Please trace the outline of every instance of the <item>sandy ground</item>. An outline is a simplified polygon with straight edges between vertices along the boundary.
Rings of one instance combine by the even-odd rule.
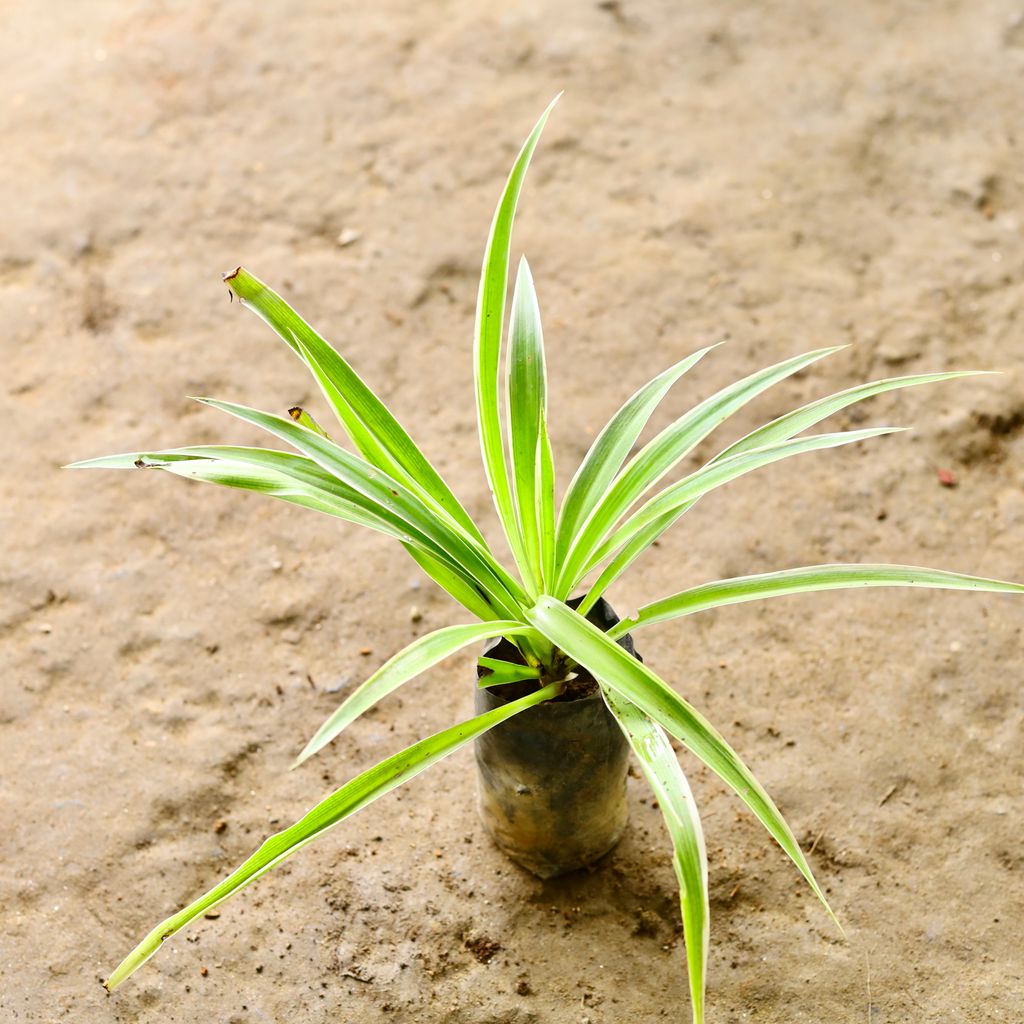
[[[468,749],[365,812],[176,940],[112,998],[99,982],[147,928],[214,882],[263,838],[382,755],[471,712],[472,656],[457,658],[358,723],[319,760],[290,775],[285,767],[342,693],[417,633],[461,618],[390,541],[263,499],[148,474],[64,474],[62,462],[115,450],[257,436],[186,399],[204,393],[278,410],[313,397],[300,365],[252,315],[229,303],[218,273],[241,262],[285,292],[378,387],[493,535],[472,417],[470,343],[476,277],[489,215],[517,145],[553,93],[567,89],[534,166],[515,243],[529,252],[546,317],[558,466],[563,481],[624,395],[700,344],[730,339],[681,384],[657,422],[741,374],[822,343],[854,343],[741,413],[719,443],[798,402],[874,377],[948,367],[996,367],[1007,374],[891,396],[839,422],[915,424],[916,432],[781,465],[729,486],[689,516],[612,596],[623,608],[714,577],[831,560],[903,561],[1024,579],[1024,362],[1021,134],[1024,10],[1018,2],[726,3],[526,3],[488,14],[482,4],[6,2],[0,48],[4,473],[0,578],[0,1017],[5,1022],[614,1022],[688,1019],[674,880],[658,815],[633,779],[629,834],[596,871],[543,884],[509,864],[484,838],[474,816],[474,769]],[[1024,1019],[1022,802],[1021,604],[997,596],[873,591],[730,608],[640,635],[643,656],[721,725],[789,815],[850,933],[843,943],[781,854],[726,790],[686,757],[709,836],[713,912],[711,1022],[1015,1022]],[[484,939],[501,947],[485,964],[466,945]]]

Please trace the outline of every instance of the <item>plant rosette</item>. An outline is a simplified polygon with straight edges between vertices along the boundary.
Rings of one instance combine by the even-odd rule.
[[[700,468],[664,486],[661,482],[729,416],[772,386],[842,348],[828,347],[793,357],[729,385],[683,414],[631,455],[653,411],[674,383],[716,346],[699,349],[630,396],[597,437],[557,505],[548,423],[546,368],[538,300],[526,260],[520,260],[505,331],[512,222],[528,165],[556,98],[536,124],[516,159],[493,219],[483,261],[474,337],[476,407],[485,474],[514,565],[499,563],[484,535],[416,444],[351,365],[273,291],[241,267],[224,277],[233,295],[274,329],[312,374],[354,450],[343,448],[302,408],[281,417],[226,401],[198,400],[264,430],[293,449],[208,445],[115,455],[76,463],[74,468],[152,468],[195,480],[255,491],[394,537],[427,575],[477,620],[432,631],[396,654],[347,697],[311,738],[296,764],[318,753],[360,715],[416,676],[464,648],[498,640],[480,659],[476,716],[413,744],[352,779],[285,830],[272,836],[215,887],[157,926],[131,951],[105,982],[112,991],[147,961],[165,940],[358,811],[471,741],[477,740],[482,819],[508,854],[541,876],[593,861],[615,843],[625,824],[624,773],[628,745],[653,791],[665,823],[678,882],[693,1021],[703,1022],[709,934],[708,870],[703,832],[692,792],[671,744],[672,737],[730,787],[793,862],[829,915],[835,919],[788,822],[741,757],[705,717],[632,653],[626,637],[648,626],[736,603],[818,591],[881,586],[1024,593],[1024,585],[929,568],[867,564],[817,565],[703,583],[653,601],[617,622],[602,601],[609,587],[704,495],[738,477],[791,456],[868,441],[898,428],[880,427],[806,435],[805,431],[855,403],[889,391],[968,376],[974,371],[919,374],[864,383],[785,413],[724,448]],[[597,730],[589,746],[579,746],[581,723]]]

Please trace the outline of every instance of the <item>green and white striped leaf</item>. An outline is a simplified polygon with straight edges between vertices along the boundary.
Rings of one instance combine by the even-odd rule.
[[[673,862],[680,890],[680,899],[692,1010],[693,1024],[703,1024],[710,922],[707,855],[702,827],[692,792],[665,732],[644,712],[607,686],[602,686],[603,697],[622,729],[656,798],[673,845]]]
[[[134,469],[141,464],[186,478],[255,491],[372,529],[399,540],[411,556],[434,581],[470,611],[485,621],[499,617],[478,588],[473,576],[434,540],[384,506],[352,488],[305,456],[276,450],[222,445],[209,445],[102,457],[73,464],[70,468]]]
[[[988,375],[992,371],[961,371],[912,375],[885,379],[856,386],[816,401],[784,415],[753,431],[718,454],[713,461],[719,461],[740,453],[788,439],[813,426],[846,407],[883,393],[915,386],[980,375]]]
[[[544,596],[526,614],[526,619],[561,650],[591,673],[597,681],[633,703],[684,745],[728,785],[752,811],[792,860],[831,916],[835,918],[792,831],[766,791],[728,743],[696,709],[677,694],[649,669],[575,611],[556,599]]]
[[[674,383],[717,345],[710,345],[690,355],[656,377],[633,395],[616,413],[596,438],[572,480],[563,501],[558,521],[556,549],[559,559],[563,559],[578,531],[604,495],[654,411]]]
[[[487,674],[478,679],[478,687],[482,689],[497,685],[502,685],[532,679],[539,679],[541,675],[540,669],[513,662],[509,662],[484,656],[478,659],[479,666],[487,670]]]
[[[495,621],[484,623],[444,627],[418,638],[388,661],[350,694],[320,727],[293,764],[293,768],[304,762],[333,740],[358,717],[403,684],[467,646],[497,636],[512,637],[533,631],[530,627],[514,621]]]
[[[394,416],[340,354],[291,308],[280,296],[242,267],[225,276],[226,283],[243,304],[254,310],[296,353],[313,373],[342,425],[366,460],[399,480],[429,505],[456,521],[467,532],[483,544],[478,529],[446,484]]]
[[[774,384],[845,346],[837,346],[819,350],[789,359],[754,374],[721,390],[679,418],[644,447],[628,464],[603,497],[575,538],[561,568],[556,596],[564,598],[572,591],[597,549],[620,518],[638,498],[676,465],[702,440],[737,410]]]
[[[633,538],[622,547],[605,567],[587,591],[577,608],[581,615],[586,615],[598,600],[622,573],[692,506],[692,504],[680,507],[640,529]]]
[[[643,529],[684,507],[688,508],[707,493],[745,474],[792,456],[842,446],[901,431],[906,428],[880,427],[797,438],[740,453],[727,459],[711,462],[652,498],[628,519],[595,553],[588,571],[638,534]]]
[[[474,342],[474,361],[478,422],[485,471],[499,517],[518,565],[523,564],[526,558],[512,494],[505,458],[499,406],[499,372],[512,226],[520,193],[529,163],[551,111],[559,96],[555,98],[539,119],[517,157],[494,215],[485,251],[478,296]]]
[[[331,828],[485,732],[516,714],[557,695],[560,684],[552,684],[539,691],[431,736],[390,757],[359,775],[316,806],[291,827],[267,839],[254,854],[220,883],[188,906],[156,926],[120,964],[104,984],[111,991],[121,984],[157,951],[165,940],[236,893]]]
[[[546,422],[547,386],[542,329],[538,301],[526,257],[521,257],[513,296],[509,336],[507,376],[507,403],[510,456],[514,497],[526,561],[519,567],[524,580],[533,595],[542,591],[545,558],[541,548],[539,501],[544,498],[553,503],[553,494],[543,496],[539,489],[539,465],[542,423]]]
[[[537,455],[537,514],[542,566],[542,583],[545,593],[554,586],[556,572],[556,563],[555,475],[552,450],[547,425],[547,413],[541,413],[540,432]]]
[[[198,400],[263,429],[287,442],[349,486],[363,494],[377,505],[392,512],[427,535],[475,579],[506,617],[515,618],[526,596],[521,587],[487,551],[447,519],[442,519],[402,484],[330,441],[290,420],[233,403],[204,398]]]
[[[941,570],[901,565],[869,564],[825,564],[716,581],[688,589],[640,608],[638,612],[624,619],[608,633],[613,638],[641,627],[722,606],[793,594],[842,589],[877,587],[912,587],[1014,594],[1024,593],[1024,584],[1002,581]]]

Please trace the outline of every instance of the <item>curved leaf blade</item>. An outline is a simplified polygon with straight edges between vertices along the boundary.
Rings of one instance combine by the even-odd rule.
[[[332,741],[359,716],[402,685],[470,644],[498,636],[510,637],[534,631],[520,622],[500,621],[444,627],[418,638],[389,660],[353,691],[323,723],[296,759],[292,767],[297,767]]]
[[[704,716],[677,694],[655,674],[575,611],[556,599],[544,596],[526,614],[527,620],[570,657],[583,666],[602,684],[633,703],[682,743],[728,785],[751,810],[794,863],[835,922],[839,926],[792,831],[771,798],[737,754]]]
[[[745,474],[793,456],[852,444],[873,438],[899,432],[907,428],[877,427],[797,438],[740,453],[727,459],[711,462],[653,497],[628,519],[596,552],[587,571],[635,537],[640,531],[683,507],[689,508],[707,493]]]
[[[500,618],[469,572],[432,539],[384,506],[371,500],[305,456],[276,450],[224,445],[207,445],[102,457],[73,464],[70,468],[130,469],[139,467],[160,469],[185,478],[255,491],[371,529],[397,539],[432,580],[471,612],[485,621]]]
[[[835,346],[793,357],[751,375],[722,389],[680,417],[644,447],[628,464],[601,500],[572,543],[561,570],[556,596],[563,597],[569,594],[582,576],[594,553],[620,518],[637,499],[675,466],[702,440],[737,410],[773,385],[846,346]]]
[[[693,1024],[703,1024],[710,922],[707,855],[702,826],[691,789],[665,733],[649,716],[613,690],[603,685],[601,694],[625,735],[657,800],[673,845],[673,862],[678,880],[692,1010]]]
[[[949,571],[901,565],[871,564],[825,564],[716,581],[691,588],[644,606],[635,614],[624,619],[608,633],[612,638],[641,627],[722,606],[793,594],[830,590],[872,587],[916,587],[930,589],[965,590],[1013,594],[1024,593],[1024,584],[968,575]]]
[[[105,982],[106,988],[111,991],[121,984],[153,955],[167,938],[230,897],[334,826],[503,721],[558,694],[560,684],[552,684],[543,689],[420,741],[362,773],[317,805],[291,827],[267,839],[252,856],[220,883],[198,899],[154,928],[128,955]]]
[[[346,431],[366,459],[407,485],[423,499],[450,517],[479,541],[484,541],[476,526],[440,475],[387,407],[338,352],[276,293],[244,268],[239,267],[231,275],[225,275],[225,281],[242,304],[252,309],[285,341],[310,369]]]
[[[880,394],[900,389],[972,376],[989,375],[993,371],[951,371],[889,378],[859,385],[808,404],[784,415],[751,432],[718,454],[713,461],[719,461],[743,452],[785,440],[811,427],[844,408]]]
[[[526,599],[522,589],[495,560],[489,552],[447,520],[440,517],[424,504],[419,497],[402,484],[330,441],[290,420],[233,403],[203,398],[199,401],[261,428],[289,443],[324,469],[381,507],[392,512],[424,533],[473,577],[509,618],[517,617],[520,605]]]

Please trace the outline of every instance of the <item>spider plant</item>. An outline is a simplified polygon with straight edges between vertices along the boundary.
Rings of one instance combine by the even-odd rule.
[[[271,326],[311,372],[355,451],[343,448],[302,408],[282,417],[226,401],[198,400],[269,433],[295,450],[215,445],[140,451],[76,463],[77,468],[143,468],[258,492],[389,535],[399,541],[424,572],[476,620],[432,631],[396,654],[344,700],[307,743],[297,763],[317,753],[369,708],[423,671],[467,646],[500,636],[515,644],[523,663],[490,662],[487,684],[532,679],[527,695],[415,743],[352,779],[287,829],[271,837],[218,885],[157,926],[130,952],[105,983],[114,990],[155,953],[166,939],[356,812],[509,718],[561,694],[574,669],[589,671],[632,748],[663,812],[679,886],[693,1021],[703,1021],[709,934],[708,870],[702,829],[692,793],[669,740],[674,738],[732,788],[788,856],[830,915],[834,917],[789,824],[745,762],[700,711],[614,641],[625,633],[726,605],[814,591],[884,586],[1022,593],[1024,586],[939,570],[896,565],[828,564],[707,582],[645,604],[605,634],[585,614],[626,569],[707,493],[747,473],[791,456],[860,442],[896,431],[890,427],[803,434],[838,411],[884,392],[971,375],[966,372],[930,373],[879,380],[830,395],[772,420],[722,450],[702,467],[665,486],[661,481],[728,417],[773,385],[839,350],[833,346],[798,355],[752,374],[704,399],[632,454],[645,425],[670,387],[715,347],[702,348],[661,373],[626,401],[593,443],[556,507],[541,322],[534,284],[525,258],[518,265],[508,325],[506,371],[501,373],[512,223],[527,168],[556,97],[520,150],[493,218],[482,267],[474,339],[475,395],[485,474],[514,563],[514,571],[499,562],[480,529],[396,418],[342,356],[265,284],[240,267],[224,277],[232,293]]]

